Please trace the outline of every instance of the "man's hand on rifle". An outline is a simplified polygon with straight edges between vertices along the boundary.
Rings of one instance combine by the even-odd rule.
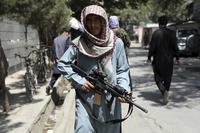
[[[126,103],[125,99],[124,98],[118,97],[118,100],[122,103]]]
[[[93,89],[94,89],[94,87],[87,79],[86,82],[82,85],[82,89],[86,92],[88,92]]]
[[[124,98],[120,97],[118,97],[118,100],[122,103],[127,103],[127,102]],[[132,97],[132,93],[128,93],[129,97]]]

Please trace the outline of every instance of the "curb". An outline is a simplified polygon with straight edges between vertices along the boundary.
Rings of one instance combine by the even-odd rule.
[[[55,126],[53,130],[53,133],[72,133],[74,130],[75,114],[75,91],[76,90],[72,89],[67,94],[65,98],[65,101],[64,101],[62,110],[58,117],[58,121],[57,121]]]
[[[57,88],[57,93],[60,97],[64,97],[64,101],[59,112],[60,112],[57,117],[55,122],[56,122],[54,127],[53,125],[53,132],[56,133],[68,133],[73,132],[74,128],[75,112],[75,90],[73,89],[72,88],[69,82],[62,76],[56,81],[56,82],[54,86],[55,87]],[[47,120],[48,122],[49,117],[52,113],[56,106],[53,101],[51,97],[52,96],[50,96],[47,101],[38,114],[31,125],[26,132],[27,133],[43,133],[43,132],[45,128]]]
[[[55,107],[55,105],[52,100],[50,96],[47,102],[39,113],[34,121],[31,125],[30,128],[25,132],[28,133],[42,133],[43,129],[44,129],[45,123],[47,120],[49,116]]]

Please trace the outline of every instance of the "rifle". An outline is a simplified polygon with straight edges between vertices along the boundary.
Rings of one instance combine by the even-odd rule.
[[[96,69],[92,69],[92,73],[90,73],[88,74],[81,69],[77,66],[72,63],[71,64],[71,65],[74,71],[78,73],[82,76],[83,76],[90,82],[95,86],[95,91],[100,94],[105,94],[109,92],[112,96],[116,97],[120,97],[124,99],[126,103],[127,103],[131,106],[133,106],[133,105],[141,110],[146,113],[148,113],[148,110],[147,110],[134,102],[132,99],[132,96],[123,88],[119,86],[118,85],[114,86],[108,82],[105,78],[106,76],[105,74],[101,72]]]

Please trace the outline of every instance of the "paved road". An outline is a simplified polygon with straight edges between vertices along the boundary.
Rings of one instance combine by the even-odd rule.
[[[152,69],[150,64],[145,64],[147,54],[147,50],[140,48],[140,46],[135,44],[131,48],[129,53],[129,57],[131,72],[132,79],[134,83],[136,99],[136,103],[137,103],[148,109],[149,113],[146,114],[136,108],[134,109],[133,113],[123,124],[123,133],[133,133],[131,132],[140,133],[200,133],[200,127],[199,125],[200,121],[200,84],[199,80],[200,74],[200,59],[190,58],[180,58],[181,64],[179,65],[175,65],[174,69],[174,73],[171,86],[169,103],[166,105],[162,105],[160,101],[160,94],[154,82]],[[127,106],[123,105],[123,109],[124,115],[127,110]]]

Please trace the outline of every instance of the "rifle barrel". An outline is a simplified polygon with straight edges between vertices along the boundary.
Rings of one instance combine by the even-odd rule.
[[[148,110],[139,105],[134,102],[135,101],[130,100],[131,105],[132,104],[141,110],[146,113],[148,113]]]

